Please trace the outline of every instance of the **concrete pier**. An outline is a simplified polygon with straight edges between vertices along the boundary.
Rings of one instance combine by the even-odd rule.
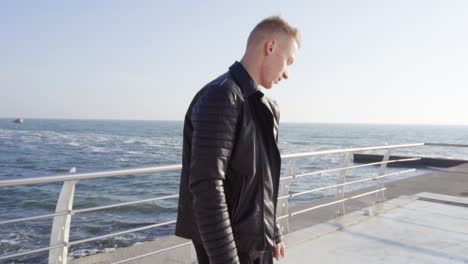
[[[400,180],[387,182],[385,184],[386,189],[385,196],[387,200],[393,199],[402,196],[409,196],[424,192],[429,192],[454,196],[464,196],[468,197],[468,164],[461,165],[432,172]],[[330,206],[317,209],[297,216],[290,219],[290,230],[294,231],[298,230],[331,220],[336,217],[336,207]],[[347,201],[345,205],[346,212],[349,213],[368,207],[375,204],[375,196],[371,195],[354,200]],[[292,212],[333,201],[335,200],[334,196],[321,199],[314,200],[291,209]],[[375,188],[367,188],[356,191],[347,193],[347,197],[370,191]]]
[[[333,220],[291,233],[286,236],[286,243],[288,244],[287,257],[278,263],[328,263],[332,264],[341,263],[357,264],[364,263],[414,263],[419,264],[468,263],[468,198],[464,198],[428,193],[423,193],[412,196],[403,196],[369,208],[351,213]],[[460,205],[453,205],[449,203],[455,203]],[[429,197],[430,201],[424,199]]]
[[[284,237],[287,247],[287,258],[277,263],[468,263],[468,163],[457,166],[405,179],[386,183],[385,197],[387,202],[375,204],[375,195],[366,196],[345,202],[346,215],[336,218],[336,206],[325,207],[295,216],[290,218],[290,233]],[[187,241],[174,237],[169,237],[126,248],[121,248],[113,252],[99,254],[70,261],[74,264],[91,263],[112,263]],[[125,263],[194,263],[194,253],[191,245]],[[335,197],[330,197],[313,201],[290,209],[292,212],[333,201]],[[373,190],[373,187],[353,192],[345,193],[347,197]]]

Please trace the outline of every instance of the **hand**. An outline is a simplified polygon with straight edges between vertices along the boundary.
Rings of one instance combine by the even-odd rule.
[[[276,260],[280,260],[280,259],[285,257],[285,246],[284,242],[279,242],[273,250],[273,256]]]

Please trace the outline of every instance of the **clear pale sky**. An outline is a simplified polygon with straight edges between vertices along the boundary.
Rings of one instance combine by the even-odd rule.
[[[464,0],[317,1],[92,1],[1,1],[0,9],[0,117],[165,120],[182,120],[192,96],[206,83],[226,71],[229,66],[243,55],[246,38],[253,27],[262,19],[271,15],[280,15],[302,31],[303,44],[290,71],[290,78],[265,93],[279,102],[282,122],[370,123],[433,124],[468,125],[468,1]]]

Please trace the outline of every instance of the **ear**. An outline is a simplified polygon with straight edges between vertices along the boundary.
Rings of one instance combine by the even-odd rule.
[[[265,55],[268,56],[272,54],[276,47],[277,43],[275,39],[271,39],[271,40],[266,41],[264,45]]]

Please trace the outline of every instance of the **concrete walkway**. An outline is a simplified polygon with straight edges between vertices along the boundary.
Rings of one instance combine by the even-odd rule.
[[[428,193],[424,193],[414,196],[397,198],[375,206],[367,208],[315,226],[291,233],[286,236],[287,250],[287,258],[276,263],[345,263],[349,264],[358,263],[435,263],[439,264],[448,263],[468,263],[468,198],[457,197]]]
[[[408,178],[395,181],[385,182],[386,189],[385,196],[387,200],[393,199],[402,196],[409,196],[424,192],[430,192],[454,196],[468,197],[468,163],[465,164],[424,174]],[[299,230],[334,219],[336,216],[336,207],[332,206],[328,206],[295,216],[290,219],[289,226],[290,232]],[[375,204],[375,195],[368,195],[355,200],[347,201],[345,205],[347,214]],[[334,196],[316,200],[292,208],[290,212],[298,211],[307,208],[334,201]],[[375,190],[375,188],[367,188],[352,192],[345,192],[347,197]],[[392,179],[388,178],[386,181]]]
[[[467,208],[452,202],[440,203],[441,195],[457,196],[462,200],[468,196],[468,163],[454,167],[385,184],[387,202],[375,205],[375,195],[370,195],[346,202],[346,215],[336,219],[336,206],[328,206],[292,217],[289,222],[290,232],[286,237],[287,251],[288,257],[277,263],[464,263],[468,263],[468,223]],[[157,250],[183,243],[188,241],[172,236],[126,248],[120,248],[115,251],[72,260],[70,264],[105,263],[112,263]],[[192,246],[184,246],[164,253],[154,254],[127,263],[193,263],[195,256]],[[300,205],[291,209],[292,212],[333,201],[335,197],[328,197]],[[415,195],[424,192],[432,192],[440,200],[436,203],[427,197],[418,199]],[[346,193],[346,197],[374,190],[369,188],[353,192]],[[460,222],[448,221],[452,218],[464,220]],[[465,242],[460,246],[456,246],[459,240]],[[415,242],[416,237],[422,241]],[[379,215],[372,216],[373,212]]]

